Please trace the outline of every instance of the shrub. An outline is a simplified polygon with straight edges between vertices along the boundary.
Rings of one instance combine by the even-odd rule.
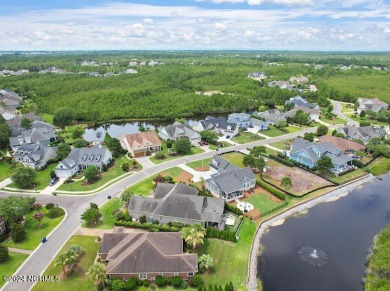
[[[192,279],[191,282],[192,282],[192,286],[197,287],[202,286],[203,282],[202,276],[199,274],[195,274]]]
[[[166,285],[166,280],[160,275],[158,275],[155,280],[155,282],[158,287],[162,287]]]
[[[125,288],[127,290],[132,290],[136,288],[137,284],[137,278],[133,277],[131,278],[130,279],[126,281]]]
[[[120,279],[114,279],[111,284],[111,288],[109,288],[113,291],[121,291],[125,290],[125,282]]]
[[[171,140],[167,140],[166,143],[166,147],[168,148],[172,148],[172,144],[173,144]]]
[[[163,151],[158,151],[157,153],[156,151],[155,158],[158,159],[165,159],[165,155]]]
[[[90,203],[90,208],[93,209],[91,208],[98,209],[99,209],[97,204],[95,203]]]
[[[7,247],[0,245],[0,264],[5,263],[9,258],[9,252]]]
[[[159,224],[159,220],[155,219],[152,221],[152,224],[154,224],[158,225]]]
[[[54,206],[54,204],[53,203],[50,203],[46,204],[45,208],[48,210],[52,209]]]
[[[181,286],[182,280],[179,276],[175,276],[173,277],[172,277],[170,281],[172,286],[173,286],[177,288]]]
[[[137,286],[142,286],[143,285],[143,281],[141,280],[137,280]]]
[[[125,214],[121,211],[117,212],[115,215],[115,219],[118,220],[125,220]]]
[[[36,202],[36,203],[33,204],[32,207],[33,210],[39,210],[43,207],[42,206],[41,204]]]
[[[5,240],[7,237],[7,233],[6,232],[2,232],[0,235],[0,243],[4,241],[5,241]]]
[[[140,223],[143,224],[147,222],[146,217],[145,215],[144,215],[140,217],[139,220]]]
[[[11,238],[13,242],[17,243],[22,241],[25,239],[26,233],[22,225],[21,224],[13,223],[11,226]]]
[[[143,281],[143,286],[145,287],[149,287],[150,283],[150,281],[146,279],[146,280]]]
[[[237,240],[234,232],[222,230],[212,227],[208,227],[207,229],[206,227],[206,237],[211,238],[217,238],[223,240],[234,242],[238,241]]]
[[[53,219],[56,218],[60,217],[64,215],[65,215],[65,211],[62,208],[58,207],[54,207],[50,209],[46,216],[49,218]]]
[[[183,289],[187,289],[188,285],[188,283],[184,280],[182,280],[181,283],[180,288]]]
[[[357,160],[352,160],[352,164],[357,167],[360,168],[362,168],[364,166],[362,162],[363,161]]]
[[[130,168],[130,165],[127,163],[123,163],[125,164],[122,164],[121,168],[124,172],[128,172]]]

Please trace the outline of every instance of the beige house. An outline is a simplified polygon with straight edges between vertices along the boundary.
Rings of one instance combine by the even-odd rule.
[[[134,158],[139,157],[146,156],[148,151],[151,152],[155,152],[161,150],[161,142],[156,132],[154,131],[147,131],[138,133],[125,135],[121,137],[120,142],[123,148],[127,150],[131,153]]]

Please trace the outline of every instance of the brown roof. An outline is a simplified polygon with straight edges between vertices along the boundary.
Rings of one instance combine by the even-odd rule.
[[[197,273],[197,254],[183,254],[183,243],[179,232],[169,233],[169,232],[164,233],[105,233],[99,249],[99,253],[108,253],[107,259],[109,262],[107,266],[107,274],[114,274],[154,273],[189,272]]]
[[[353,141],[348,140],[341,137],[337,137],[328,135],[323,136],[319,137],[320,142],[327,142],[332,144],[336,147],[341,151],[344,152],[347,150],[358,150],[363,151],[365,148],[365,146]]]
[[[153,146],[157,146],[161,145],[161,142],[156,132],[154,131],[145,131],[147,132],[142,132],[138,133],[125,135],[123,138],[126,138],[127,141],[132,150],[142,149],[143,148]]]

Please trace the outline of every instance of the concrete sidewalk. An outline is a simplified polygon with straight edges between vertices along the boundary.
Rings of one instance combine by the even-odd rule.
[[[31,250],[27,250],[15,248],[9,247],[8,246],[8,250],[11,252],[19,253],[24,254],[30,255],[33,251]]]
[[[12,180],[9,178],[6,179],[0,182],[0,189],[1,189],[12,183]]]

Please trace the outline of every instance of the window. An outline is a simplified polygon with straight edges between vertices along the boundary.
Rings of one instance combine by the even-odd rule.
[[[194,273],[192,272],[190,272],[188,273],[187,274],[188,277],[193,277],[194,275]]]
[[[139,275],[139,279],[143,280],[141,279],[147,279],[147,274],[145,273],[140,273]]]
[[[174,276],[178,276],[179,274],[180,273],[174,272]]]

